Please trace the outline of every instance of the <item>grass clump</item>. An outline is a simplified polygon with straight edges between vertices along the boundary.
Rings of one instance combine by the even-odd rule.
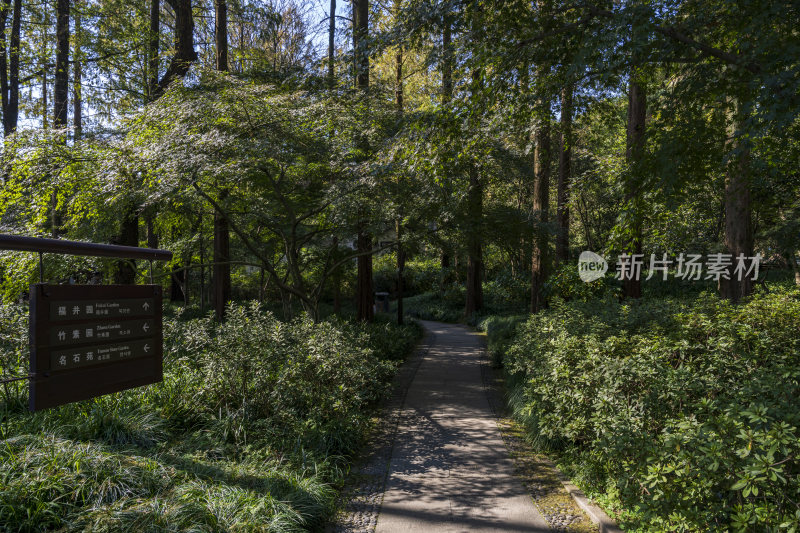
[[[168,318],[165,322],[165,382],[32,414],[26,411],[27,396],[24,384],[10,384],[3,392],[0,414],[0,530],[19,531],[299,531],[320,529],[333,508],[336,488],[368,429],[373,406],[385,396],[395,369],[420,336],[419,326],[399,327],[388,323],[356,324],[334,320],[316,323],[305,317],[285,323],[255,304],[230,306],[226,322],[220,325],[209,318]],[[4,306],[0,315],[11,317],[0,329],[0,356],[12,373],[26,368],[27,323],[21,310]]]

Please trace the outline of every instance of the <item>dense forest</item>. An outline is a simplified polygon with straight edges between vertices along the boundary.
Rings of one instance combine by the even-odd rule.
[[[316,3],[287,0],[4,0],[0,5],[0,87],[4,136],[0,165],[0,233],[170,249],[174,259],[168,264],[45,255],[43,279],[55,283],[149,283],[150,277],[166,287],[165,384],[27,415],[25,384],[4,382],[0,456],[0,530],[193,528],[298,530],[320,527],[334,510],[334,492],[369,427],[369,410],[383,399],[394,371],[421,335],[412,318],[465,322],[487,331],[491,361],[505,376],[509,406],[534,443],[630,530],[720,531],[731,530],[797,531],[800,524],[800,132],[800,4],[780,1],[555,1],[401,0]],[[27,292],[41,275],[36,254],[0,252],[2,375],[27,373]],[[608,262],[607,275],[583,282],[578,262],[585,250]]]

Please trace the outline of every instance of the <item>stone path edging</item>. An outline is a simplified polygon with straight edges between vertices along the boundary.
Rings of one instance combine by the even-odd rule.
[[[600,533],[624,533],[615,522],[600,508],[588,499],[584,493],[568,479],[552,461],[546,460],[547,464],[555,471],[564,488],[578,505],[599,528]],[[489,364],[488,354],[484,345],[484,356],[482,360],[482,374],[484,383],[491,405],[496,417],[500,418],[502,409],[498,407],[502,401],[498,397],[498,392],[493,382],[493,371]],[[544,513],[547,519],[551,522],[551,517]]]
[[[590,501],[580,489],[574,485],[562,475],[561,481],[567,491],[595,524],[597,524],[601,533],[624,533],[611,518],[601,509]]]

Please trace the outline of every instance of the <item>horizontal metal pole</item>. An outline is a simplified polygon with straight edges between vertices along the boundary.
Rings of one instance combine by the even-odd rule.
[[[169,261],[173,255],[172,251],[165,250],[116,245],[31,237],[0,234],[0,250],[10,250],[100,257],[111,257],[125,259],[135,259]]]

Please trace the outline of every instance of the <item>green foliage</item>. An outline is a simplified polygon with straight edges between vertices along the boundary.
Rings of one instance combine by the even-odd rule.
[[[544,294],[549,299],[572,300],[587,301],[607,294],[620,295],[619,287],[613,283],[612,275],[608,274],[604,277],[588,283],[580,279],[576,262],[560,266],[557,270],[550,275],[545,283]]]
[[[409,316],[422,319],[449,322],[457,322],[465,320],[469,323],[475,325],[479,323],[482,317],[497,314],[511,314],[525,312],[528,303],[530,291],[527,281],[512,276],[506,272],[501,272],[495,279],[486,281],[483,285],[484,297],[484,307],[478,315],[464,318],[465,298],[466,291],[464,287],[453,284],[445,286],[444,290],[423,293],[404,300],[405,311]]]
[[[440,290],[450,274],[447,269],[443,269],[438,258],[432,258],[420,257],[406,263],[403,274],[404,284],[404,295],[407,297]],[[373,270],[374,283],[377,291],[384,291],[392,293],[396,290],[397,273],[396,254],[388,254],[375,259]]]
[[[503,367],[503,356],[516,336],[517,326],[522,323],[527,319],[527,315],[506,316],[491,315],[482,320],[477,326],[481,330],[487,333],[488,352],[490,361],[493,367],[498,368]]]
[[[404,309],[406,314],[414,318],[446,322],[457,322],[463,319],[464,311],[464,291],[458,288],[454,288],[441,292],[429,292],[408,298],[404,299]]]
[[[6,385],[0,413],[0,523],[10,530],[175,531],[192,530],[301,531],[320,526],[332,508],[336,484],[340,482],[350,455],[361,445],[370,425],[371,408],[386,395],[395,369],[413,347],[422,332],[417,324],[402,327],[386,322],[367,324],[338,321],[313,322],[307,316],[283,323],[255,304],[229,306],[227,321],[221,325],[206,317],[190,319],[169,313],[165,322],[165,375],[162,383],[30,414],[26,411],[27,389],[24,382]],[[27,316],[19,306],[0,306],[0,357],[4,375],[24,373],[27,366]]]
[[[44,435],[23,435],[4,441],[0,453],[0,472],[5,482],[0,488],[0,521],[10,531],[42,531],[62,528],[67,531],[198,531],[240,530],[245,531],[303,531],[314,524],[330,505],[332,490],[316,475],[301,476],[278,464],[216,462],[218,473],[212,479],[182,465],[170,465],[161,458],[144,457],[125,450],[115,451],[98,444],[77,442]]]
[[[515,411],[552,446],[560,447],[564,462],[577,478],[597,492],[608,491],[636,515],[629,525],[651,530],[711,531],[730,530],[784,530],[800,527],[795,503],[800,495],[800,411],[795,400],[800,392],[800,334],[800,293],[782,290],[734,307],[708,294],[690,300],[660,299],[622,304],[611,298],[556,303],[551,309],[533,316],[516,330],[518,334],[505,354],[505,365],[516,396]]]

